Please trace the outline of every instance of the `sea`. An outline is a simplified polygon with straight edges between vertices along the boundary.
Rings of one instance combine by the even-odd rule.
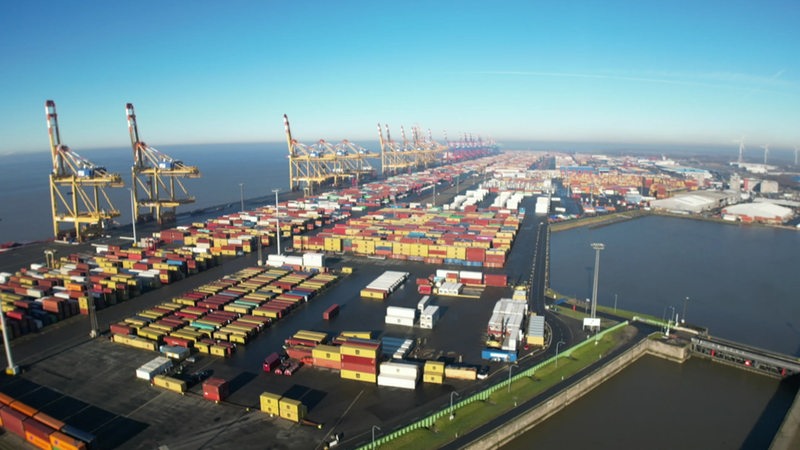
[[[287,143],[255,143],[251,144],[222,144],[159,146],[158,150],[189,165],[198,167],[202,176],[197,179],[181,179],[188,192],[197,199],[195,203],[178,208],[178,213],[187,213],[194,210],[240,202],[242,195],[246,200],[261,199],[265,202],[274,203],[273,189],[289,190],[289,164]],[[49,175],[52,164],[49,151],[0,155],[0,165],[3,169],[3,175],[0,179],[0,242],[26,242],[47,239],[53,236],[50,205]],[[76,151],[79,155],[110,171],[121,175],[125,183],[125,188],[106,188],[112,203],[121,213],[114,221],[124,226],[131,223],[130,193],[131,181],[132,151],[130,147]],[[248,201],[247,207],[256,206]]]

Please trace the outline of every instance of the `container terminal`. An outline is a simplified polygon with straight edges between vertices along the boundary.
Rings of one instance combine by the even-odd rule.
[[[372,183],[358,184],[369,171],[360,157],[342,167],[329,162],[337,156],[367,155],[356,148],[351,154],[325,144],[303,153],[305,163],[321,164],[295,188],[307,195],[338,185],[340,189],[283,201],[276,204],[164,229],[137,240],[135,248],[106,242],[65,256],[50,252],[45,264],[34,263],[2,274],[2,301],[17,361],[25,372],[19,377],[5,377],[0,385],[0,414],[8,430],[40,448],[227,448],[233,443],[244,448],[316,448],[335,443],[350,448],[367,443],[371,425],[390,430],[436,409],[450,397],[476,391],[503,376],[507,363],[529,364],[551,352],[554,339],[569,344],[583,333],[579,326],[571,329],[545,310],[547,226],[553,187],[548,179],[520,179],[516,174],[542,162],[542,154],[527,152],[489,156],[483,141],[468,139],[444,151],[429,139],[421,146],[418,129],[414,133],[415,151],[395,146],[388,133],[381,152],[411,153],[419,164],[392,155],[397,174]],[[134,151],[139,144],[132,105],[127,106]],[[292,137],[285,117],[290,156],[300,146]],[[428,162],[431,153],[445,155],[446,166]],[[458,157],[454,147],[467,148],[468,157]],[[340,178],[356,180],[350,187],[342,187]],[[263,256],[274,244],[277,253]],[[320,175],[323,169],[337,176]]]

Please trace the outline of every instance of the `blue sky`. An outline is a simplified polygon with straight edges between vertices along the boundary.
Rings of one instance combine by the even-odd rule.
[[[744,135],[748,147],[792,148],[800,143],[800,1],[496,1],[306,1],[116,1],[30,1],[5,3],[0,20],[0,153],[48,150],[43,102],[56,100],[63,142],[75,149],[129,145],[124,109],[126,101],[135,104],[142,139],[157,147],[165,144],[275,141],[283,139],[282,113],[289,114],[295,136],[302,141],[375,140],[377,122],[388,123],[398,137],[400,125],[430,128],[437,139],[466,132],[507,140],[706,144],[739,147],[731,141]]]

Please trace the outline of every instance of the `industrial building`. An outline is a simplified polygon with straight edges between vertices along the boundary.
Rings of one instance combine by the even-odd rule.
[[[727,207],[722,210],[723,219],[734,221],[741,221],[747,223],[758,222],[756,223],[779,224],[783,224],[795,216],[792,209],[775,204],[769,203],[746,203]]]
[[[677,195],[673,197],[651,201],[651,207],[654,209],[680,213],[692,213],[696,214],[709,211],[735,203],[739,200],[739,196],[736,192],[728,191],[698,191],[690,194]]]

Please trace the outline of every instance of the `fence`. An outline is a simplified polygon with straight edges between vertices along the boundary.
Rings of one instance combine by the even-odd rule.
[[[556,361],[556,356],[554,356],[530,368],[524,370],[509,378],[490,386],[483,390],[454,404],[452,408],[448,406],[424,418],[392,432],[379,438],[372,442],[359,448],[359,450],[372,449],[398,438],[410,432],[423,428],[428,429],[433,426],[436,421],[443,417],[447,417],[458,409],[477,401],[484,401],[488,399],[492,393],[507,387],[516,380],[531,376],[538,370]],[[597,334],[596,338],[588,339],[576,345],[566,349],[557,356],[559,357],[569,357],[575,351],[583,347],[592,344],[596,340],[627,325],[629,321],[625,321],[603,331]]]

